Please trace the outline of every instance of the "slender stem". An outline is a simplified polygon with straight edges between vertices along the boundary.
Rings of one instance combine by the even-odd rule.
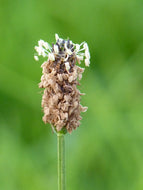
[[[65,145],[64,138],[64,134],[60,133],[57,133],[57,141],[58,145],[57,143],[58,148],[57,146],[58,152],[58,190],[65,190]]]

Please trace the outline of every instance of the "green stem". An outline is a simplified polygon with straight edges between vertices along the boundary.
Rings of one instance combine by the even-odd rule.
[[[58,151],[58,190],[65,190],[65,149],[64,134],[62,133],[57,133],[57,142],[58,140],[57,144],[58,142],[57,146],[59,147],[57,147]]]

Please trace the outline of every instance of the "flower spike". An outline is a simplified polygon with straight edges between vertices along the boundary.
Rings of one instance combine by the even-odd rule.
[[[80,115],[81,112],[85,112],[87,109],[87,107],[83,107],[80,103],[80,98],[83,94],[77,89],[77,85],[79,85],[79,80],[81,80],[84,69],[76,65],[76,61],[80,64],[83,59],[86,67],[90,65],[90,55],[88,46],[86,42],[82,42],[81,44],[74,44],[70,39],[66,40],[59,38],[58,34],[55,34],[56,43],[51,46],[46,42],[42,40],[38,40],[38,46],[34,46],[36,51],[38,53],[34,55],[34,59],[37,61],[39,60],[38,56],[47,57],[47,61],[42,64],[41,66],[43,70],[42,72],[43,74],[41,78],[41,82],[39,83],[39,87],[44,89],[42,100],[42,105],[44,113],[43,120],[46,123],[50,123],[53,129],[53,125],[56,132],[58,132],[62,130],[66,131],[70,133],[80,125],[80,121],[82,118]]]

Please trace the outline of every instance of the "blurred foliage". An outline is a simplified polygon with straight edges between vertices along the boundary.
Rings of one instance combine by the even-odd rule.
[[[40,38],[51,43],[54,41],[54,34],[57,33],[63,38],[69,37],[74,42],[79,43],[85,40],[88,42],[91,53],[91,64],[90,68],[86,68],[80,87],[81,91],[87,93],[82,99],[82,104],[89,107],[88,112],[83,114],[83,118],[81,126],[70,135],[66,135],[66,158],[67,190],[89,189],[108,190],[143,190],[143,184],[143,85],[143,0],[119,0],[115,1],[111,0],[82,0],[62,1],[43,0],[39,1],[35,0],[5,0],[1,0],[0,3],[0,55],[1,59],[0,66],[0,190],[42,190],[57,189],[57,166],[56,143],[56,137],[51,131],[50,127],[44,125],[41,119],[43,114],[41,110],[41,94],[37,84],[39,83],[41,74],[40,63],[36,63],[33,58],[34,52],[34,47]]]

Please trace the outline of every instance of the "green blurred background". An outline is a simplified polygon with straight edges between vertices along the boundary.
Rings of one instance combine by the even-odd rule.
[[[66,135],[66,158],[67,190],[142,190],[143,188],[143,0],[78,0],[65,1],[39,0],[0,0],[0,92],[0,190],[57,190],[57,160],[56,135],[52,133],[51,128],[42,122],[41,95],[37,84],[39,83],[41,75],[41,70],[40,66],[43,61],[35,62],[33,58],[34,52],[34,48],[38,40],[42,39],[51,43],[55,41],[54,34],[58,33],[60,37],[65,38],[69,37],[73,42],[78,43],[85,41],[89,44],[91,55],[91,66],[85,70],[81,84],[80,90],[86,93],[86,96],[82,97],[82,104],[89,107],[88,112],[83,114],[83,118],[81,126],[70,135]]]

